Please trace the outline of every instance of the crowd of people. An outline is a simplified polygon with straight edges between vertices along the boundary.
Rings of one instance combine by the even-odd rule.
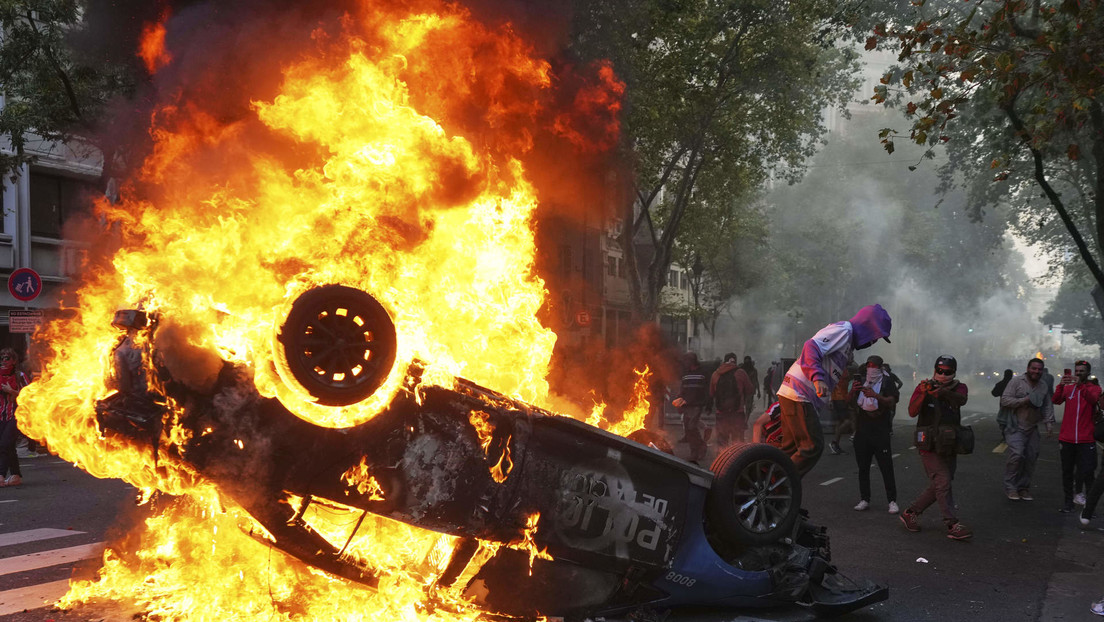
[[[826,447],[819,412],[828,408],[835,425],[834,438],[827,446],[831,454],[842,455],[841,436],[850,433],[859,475],[859,501],[853,509],[866,512],[871,506],[870,468],[876,462],[883,478],[888,513],[897,515],[907,531],[920,532],[922,512],[937,504],[948,539],[969,540],[974,534],[958,517],[952,487],[959,455],[973,453],[973,428],[962,425],[961,411],[969,396],[968,387],[957,378],[958,361],[950,354],[936,358],[931,377],[919,381],[908,402],[908,415],[917,421],[908,443],[917,449],[928,485],[902,512],[899,507],[891,450],[892,426],[903,383],[880,356],[868,356],[864,364],[855,364],[854,353],[884,339],[889,342],[892,319],[880,305],[869,305],[848,321],[831,323],[805,342],[799,356],[779,380],[776,364],[769,367],[760,390],[753,360],[745,355],[743,364],[730,352],[709,379],[695,355],[686,355],[688,374],[674,403],[682,411],[685,438],[691,445],[691,460],[702,460],[710,434],[700,434],[703,413],[715,404],[718,447],[748,440],[747,431],[757,397],[777,401],[782,434],[781,447],[802,477],[814,467]],[[1080,525],[1088,527],[1104,491],[1104,476],[1096,477],[1097,442],[1104,442],[1104,393],[1088,361],[1079,360],[1057,380],[1038,358],[1031,359],[1018,377],[1009,368],[990,393],[999,399],[998,421],[1005,452],[1004,493],[1008,500],[1019,503],[1033,501],[1032,486],[1043,434],[1051,438],[1056,422],[1054,406],[1065,405],[1058,434],[1063,500],[1060,512],[1071,513],[1080,508]],[[1092,613],[1104,616],[1103,598],[1090,606]]]

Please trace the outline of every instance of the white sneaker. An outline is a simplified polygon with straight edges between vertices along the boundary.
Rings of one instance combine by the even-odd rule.
[[[1075,505],[1084,506],[1086,501],[1085,493],[1077,493],[1075,496],[1073,501]]]
[[[866,511],[869,507],[869,502],[865,500],[861,500],[854,508],[854,510],[859,511]]]
[[[891,501],[888,505],[888,513],[893,514],[898,514],[899,508],[896,502]]]

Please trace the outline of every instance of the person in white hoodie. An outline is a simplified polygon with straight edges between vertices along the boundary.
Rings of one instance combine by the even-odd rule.
[[[879,304],[864,306],[850,321],[841,321],[826,326],[805,342],[801,354],[787,372],[778,391],[783,440],[781,449],[788,454],[802,477],[814,467],[824,450],[824,437],[819,420],[819,411],[825,407],[833,389],[845,374],[854,350],[868,348],[882,338],[889,342],[892,318]]]

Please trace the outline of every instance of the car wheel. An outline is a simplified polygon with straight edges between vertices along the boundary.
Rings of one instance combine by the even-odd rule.
[[[396,331],[389,314],[374,297],[358,289],[337,285],[327,285],[309,290],[298,297],[292,305],[284,322],[277,331],[275,341],[275,364],[281,379],[291,387],[311,397],[316,403],[328,406],[345,406],[364,400],[383,384],[393,366],[396,354]]]
[[[799,475],[791,460],[778,448],[764,444],[744,444],[730,447],[718,455],[711,466],[715,478],[707,500],[707,514],[711,530],[731,545],[757,545],[768,544],[790,535],[800,512],[801,484]]]

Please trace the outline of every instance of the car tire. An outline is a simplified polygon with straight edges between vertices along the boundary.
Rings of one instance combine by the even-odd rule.
[[[801,482],[797,470],[790,459],[779,449],[770,445],[753,443],[732,446],[718,455],[710,467],[715,477],[707,499],[707,517],[710,529],[730,545],[741,546],[770,544],[790,535],[799,516],[801,504]]]
[[[327,406],[347,406],[366,399],[384,383],[393,366],[396,355],[396,335],[395,326],[385,308],[374,297],[358,289],[337,285],[327,285],[306,291],[294,301],[283,324],[277,329],[274,341],[274,361],[279,376],[288,386],[319,404]]]

